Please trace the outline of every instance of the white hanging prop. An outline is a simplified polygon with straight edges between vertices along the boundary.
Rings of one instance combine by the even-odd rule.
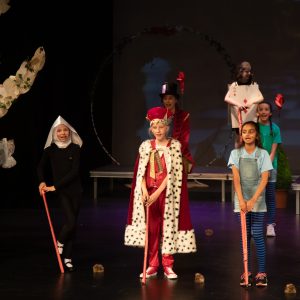
[[[0,0],[0,15],[6,13],[10,7],[11,6],[7,4],[11,1],[9,0]]]
[[[2,168],[11,168],[15,166],[16,164],[16,160],[12,157],[12,153],[13,155],[15,149],[14,140],[7,140],[6,138],[2,138],[4,139],[0,140],[0,166],[2,166]]]
[[[5,115],[12,104],[20,95],[28,92],[32,86],[38,73],[43,67],[45,63],[45,52],[43,47],[39,47],[35,52],[33,57],[29,60],[24,60],[15,75],[9,76],[0,86],[0,118]]]

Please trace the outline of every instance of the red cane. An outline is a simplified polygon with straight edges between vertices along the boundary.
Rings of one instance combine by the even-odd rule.
[[[246,212],[242,211],[240,212],[241,224],[242,241],[243,255],[244,268],[245,282],[246,286],[248,286],[248,256],[247,239],[247,235],[246,216]],[[240,138],[241,140],[242,126],[242,112],[239,108],[238,112],[239,128]]]
[[[148,230],[149,224],[148,220],[149,212],[149,206],[147,206],[146,209],[146,223],[145,240],[144,254],[143,271],[143,276],[142,283],[145,284],[146,282],[146,267],[147,263],[148,245]]]
[[[51,232],[54,244],[54,247],[56,252],[57,258],[61,273],[64,273],[64,270],[62,262],[57,246],[57,242],[53,228],[50,215],[48,208],[48,207],[46,199],[45,192],[42,192],[42,195],[44,203],[47,216]]]
[[[248,257],[247,238],[247,234],[246,217],[246,213],[243,211],[240,212],[241,224],[242,239],[243,257],[244,267],[245,283],[247,287],[248,285]]]
[[[249,283],[248,280],[248,251],[247,234],[246,215],[247,214],[243,211],[240,212],[241,220],[242,239],[243,249],[243,255],[244,267],[245,281],[247,287]],[[242,112],[239,108],[238,114],[239,122],[239,126],[240,138],[241,140],[242,132],[243,121],[242,118]]]

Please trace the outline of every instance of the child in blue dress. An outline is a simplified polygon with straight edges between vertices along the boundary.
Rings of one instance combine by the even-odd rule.
[[[234,211],[240,219],[240,212],[246,213],[247,236],[248,254],[248,284],[252,285],[251,260],[251,249],[250,245],[251,235],[253,237],[256,249],[256,255],[258,262],[258,271],[255,280],[255,286],[267,286],[267,278],[265,262],[265,244],[263,230],[264,216],[267,209],[265,199],[265,188],[267,184],[269,175],[269,171],[273,169],[271,160],[267,151],[261,148],[258,124],[252,121],[243,123],[241,130],[242,142],[240,148],[232,150],[229,158],[228,165],[232,170],[233,176],[233,181],[235,190],[234,203]],[[240,285],[245,287],[246,283],[244,273],[241,277]]]

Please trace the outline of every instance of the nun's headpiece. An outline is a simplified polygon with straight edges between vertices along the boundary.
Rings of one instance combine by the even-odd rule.
[[[77,144],[81,147],[83,143],[80,137],[74,128],[65,120],[60,116],[58,116],[58,117],[53,124],[48,135],[48,136],[44,149],[48,147],[53,143],[55,142],[55,134],[56,130],[55,130],[57,126],[63,124],[68,127],[70,131],[70,135],[71,141],[72,143]]]

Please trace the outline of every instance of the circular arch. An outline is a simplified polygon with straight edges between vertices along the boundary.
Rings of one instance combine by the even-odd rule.
[[[141,31],[131,35],[125,37],[115,46],[113,50],[102,62],[99,67],[99,70],[95,79],[92,86],[91,93],[91,102],[90,107],[91,119],[94,132],[101,148],[107,155],[111,160],[111,161],[117,165],[120,165],[120,163],[107,149],[104,145],[99,136],[98,132],[96,128],[94,117],[94,101],[98,83],[106,67],[111,64],[115,55],[121,55],[123,50],[126,46],[143,37],[146,37],[159,35],[167,37],[173,36],[178,34],[187,33],[191,33],[214,49],[217,53],[223,59],[229,70],[232,78],[235,72],[236,64],[232,61],[231,57],[221,43],[216,40],[208,34],[202,33],[194,28],[180,25],[166,25],[162,26],[156,26],[145,28]],[[220,155],[219,153],[212,161],[207,164],[209,167]],[[226,144],[222,153],[227,149],[229,143]]]

